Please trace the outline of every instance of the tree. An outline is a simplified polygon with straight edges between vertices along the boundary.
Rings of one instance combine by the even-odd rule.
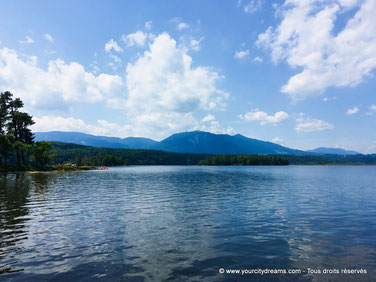
[[[40,165],[45,165],[47,164],[54,159],[56,155],[56,151],[53,148],[50,142],[44,141],[39,141],[41,142],[36,142],[33,147],[33,149],[31,157],[33,161]]]
[[[14,149],[13,142],[14,144],[14,138],[12,135],[8,134],[0,134],[0,156],[1,154],[2,158],[0,158],[0,165],[7,165],[7,159],[12,153]]]
[[[8,104],[9,112],[9,121],[7,124],[8,129],[8,133],[12,134],[14,137],[16,142],[21,142],[25,144],[33,144],[33,135],[29,127],[35,123],[32,119],[32,116],[27,113],[21,112],[19,110],[24,105],[20,98],[17,98],[13,100],[10,98],[14,95],[10,94],[8,101],[9,105]],[[20,165],[21,161],[24,165],[26,163],[25,152],[26,147],[22,146],[16,146],[16,153],[17,165]]]
[[[9,104],[11,100],[13,95],[8,91],[5,92],[0,94],[0,134],[5,134],[6,132],[6,126],[9,119]]]

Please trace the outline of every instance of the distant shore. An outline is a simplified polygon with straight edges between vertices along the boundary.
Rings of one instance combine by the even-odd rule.
[[[90,170],[94,170],[101,169],[93,166],[83,166],[65,165],[59,164],[61,165],[35,166],[37,165],[22,165],[18,166],[14,165],[4,166],[0,167],[0,173],[19,172],[37,172],[68,171],[79,171]]]

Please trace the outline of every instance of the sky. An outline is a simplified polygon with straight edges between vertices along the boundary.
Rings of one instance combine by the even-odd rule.
[[[99,135],[121,137],[144,137],[161,140],[177,132],[199,130],[222,134],[238,134],[303,150],[319,147],[336,147],[355,150],[362,153],[376,153],[376,16],[376,0],[295,0],[277,1],[255,0],[203,0],[75,1],[2,0],[0,6],[0,92],[9,91],[24,101],[25,108],[34,118],[33,131],[76,131]]]

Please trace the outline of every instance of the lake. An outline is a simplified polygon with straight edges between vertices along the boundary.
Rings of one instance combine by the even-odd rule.
[[[0,175],[0,280],[5,281],[247,281],[352,281],[370,281],[376,277],[376,166],[291,166],[245,167],[154,166],[111,167],[108,171],[91,171],[64,173],[25,173]]]

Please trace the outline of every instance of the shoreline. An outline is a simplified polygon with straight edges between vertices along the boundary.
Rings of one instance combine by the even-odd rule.
[[[0,167],[0,173],[5,173],[3,174],[12,173],[26,172],[30,173],[49,172],[63,172],[82,171],[95,170],[99,170],[101,169],[96,167],[90,166],[82,166],[60,165],[39,166],[29,165],[23,165],[19,166],[13,165],[8,165],[10,166]]]
[[[18,166],[10,165],[12,166],[0,167],[0,174],[17,173],[30,173],[53,172],[68,172],[98,170],[108,170],[100,167],[88,166],[82,166],[60,165],[42,166],[38,166],[26,165]],[[299,164],[277,165],[198,165],[189,165],[187,166],[208,167],[245,167],[257,167],[262,166],[267,167],[282,166],[280,167],[293,166],[376,166],[376,163],[348,163],[344,164],[338,163],[325,163],[323,164]],[[133,165],[123,165],[128,167],[135,166],[183,166],[179,164],[173,165],[169,164],[163,165],[142,165],[137,164]],[[121,166],[110,166],[113,167],[123,167]]]

